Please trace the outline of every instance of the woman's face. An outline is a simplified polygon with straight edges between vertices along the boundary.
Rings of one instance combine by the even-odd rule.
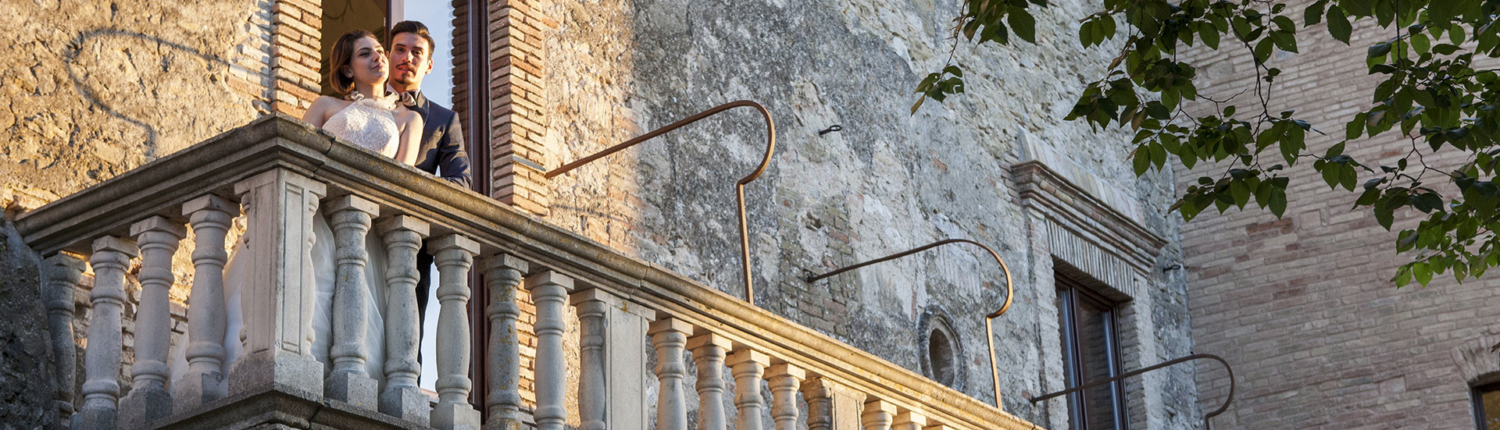
[[[383,48],[378,41],[369,37],[364,37],[355,41],[353,56],[350,63],[352,69],[354,83],[375,86],[379,86],[384,84],[388,76],[389,71],[386,56]]]

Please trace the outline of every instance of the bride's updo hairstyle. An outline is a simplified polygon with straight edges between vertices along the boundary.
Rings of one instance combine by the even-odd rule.
[[[377,41],[373,33],[362,29],[356,29],[341,36],[333,46],[330,56],[330,63],[328,73],[328,77],[333,89],[341,95],[347,95],[354,90],[354,78],[343,73],[345,67],[350,66],[355,49],[355,45],[358,40],[367,37]]]

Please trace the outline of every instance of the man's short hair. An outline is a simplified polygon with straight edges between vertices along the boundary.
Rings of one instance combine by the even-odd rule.
[[[427,59],[431,59],[433,52],[436,48],[434,40],[430,35],[428,28],[423,24],[417,21],[403,21],[394,25],[390,32],[390,40],[387,45],[393,45],[394,37],[399,34],[404,33],[412,33],[416,34],[425,40],[429,45],[426,55]]]

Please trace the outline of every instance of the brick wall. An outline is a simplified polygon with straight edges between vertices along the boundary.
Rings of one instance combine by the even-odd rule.
[[[538,215],[547,215],[549,203],[543,173],[546,152],[542,140],[546,130],[542,106],[542,71],[543,67],[542,30],[558,27],[556,22],[544,16],[539,9],[541,0],[507,0],[489,3],[491,45],[489,58],[491,110],[492,197]]]
[[[300,118],[317,97],[320,86],[319,65],[321,41],[321,0],[276,0],[273,9],[271,76],[274,82],[271,107],[274,112],[284,113]]]
[[[1398,289],[1389,281],[1398,266],[1411,258],[1394,254],[1396,233],[1383,230],[1367,210],[1350,211],[1357,194],[1330,190],[1308,164],[1295,167],[1285,219],[1278,220],[1263,210],[1204,215],[1183,227],[1182,239],[1196,352],[1220,354],[1233,364],[1238,384],[1232,408],[1214,421],[1215,428],[1473,428],[1466,383],[1451,357],[1452,351],[1500,325],[1488,316],[1500,303],[1500,277],[1457,284],[1450,277],[1438,276],[1430,286]],[[1365,48],[1392,35],[1365,21],[1356,31],[1350,47],[1330,38],[1323,23],[1299,34],[1300,53],[1276,52],[1270,65],[1283,70],[1271,107],[1273,112],[1290,109],[1329,136],[1308,133],[1309,149],[1319,154],[1343,136],[1343,124],[1367,106],[1376,81],[1364,71]],[[1198,53],[1193,59],[1200,69],[1199,93],[1219,99],[1235,94],[1253,81],[1250,56],[1226,43],[1224,53]],[[1388,163],[1411,147],[1409,142],[1390,134],[1349,142],[1347,153],[1366,163]],[[1199,366],[1197,376],[1204,411],[1221,405],[1227,388],[1226,374],[1217,366]],[[1178,171],[1177,182],[1183,188],[1211,170]],[[1414,211],[1398,211],[1396,228],[1414,225]],[[1293,2],[1287,13],[1299,22],[1307,1]]]

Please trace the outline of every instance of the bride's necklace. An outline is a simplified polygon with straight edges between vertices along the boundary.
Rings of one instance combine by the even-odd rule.
[[[362,101],[368,100],[370,104],[385,110],[394,110],[399,99],[395,94],[389,94],[385,97],[377,99],[367,97],[362,93],[358,91],[353,91],[345,98],[354,103],[359,103]]]

